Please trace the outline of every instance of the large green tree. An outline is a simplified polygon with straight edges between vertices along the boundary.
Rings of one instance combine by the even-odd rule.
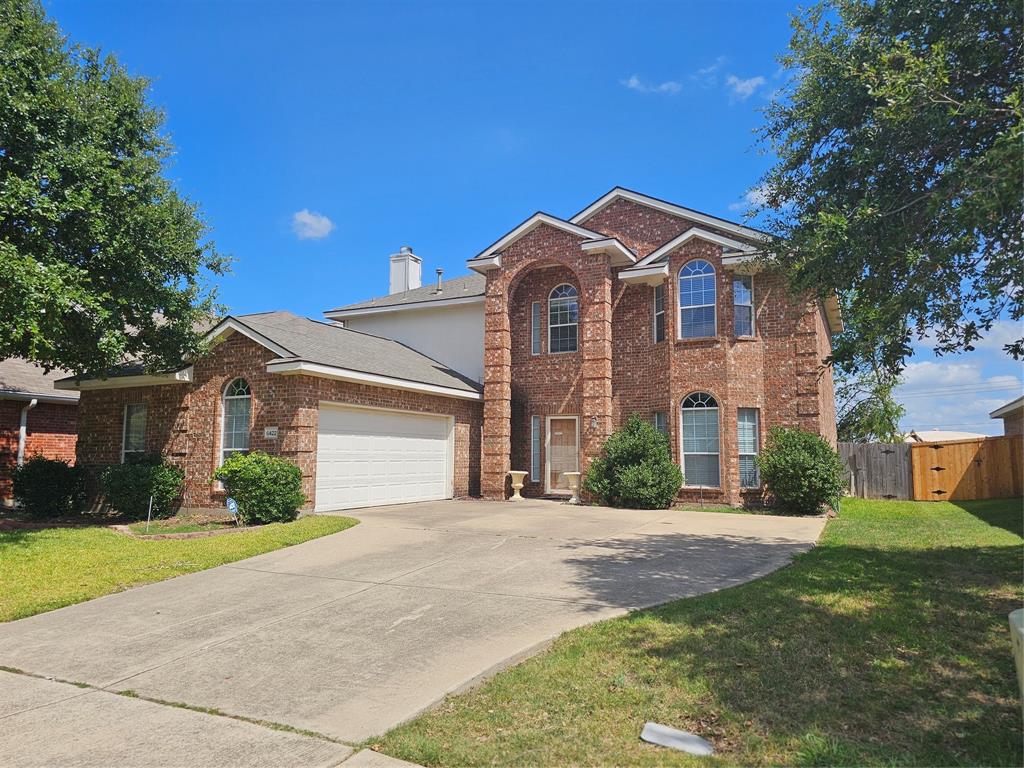
[[[194,205],[178,194],[164,174],[172,147],[162,131],[163,113],[147,104],[147,80],[130,76],[114,58],[68,43],[35,0],[0,0],[0,359],[19,355],[47,367],[63,367],[79,372],[102,370],[128,360],[142,361],[150,368],[171,367],[197,352],[202,344],[199,329],[215,309],[210,277],[225,270],[226,260],[215,251]]]
[[[773,230],[781,236],[776,256],[797,290],[844,294],[852,329],[836,338],[832,359],[842,371],[863,371],[866,360],[874,360],[892,376],[901,370],[914,338],[931,338],[938,353],[966,351],[999,319],[1024,317],[1024,250],[1022,246],[1022,99],[1022,3],[1018,0],[829,0],[795,17],[789,52],[781,59],[792,79],[768,108],[761,138],[779,157],[761,186]],[[1024,355],[1024,342],[1019,338],[1005,349],[1017,359]]]

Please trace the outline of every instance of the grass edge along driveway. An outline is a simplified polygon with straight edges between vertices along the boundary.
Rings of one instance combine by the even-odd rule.
[[[128,588],[210,568],[342,531],[357,524],[354,518],[327,516],[306,516],[292,522],[266,525],[256,529],[218,536],[189,539],[139,540],[101,526],[76,528],[58,527],[36,530],[0,531],[0,621],[11,621],[123,590]]]
[[[391,756],[430,766],[529,765],[1021,765],[1021,716],[1006,615],[1021,604],[1021,499],[952,503],[880,502],[844,499],[841,516],[829,522],[818,547],[797,557],[792,565],[749,584],[639,612],[565,633],[547,650],[374,741],[374,747]],[[697,759],[638,741],[646,719],[693,731],[712,740],[719,755]]]

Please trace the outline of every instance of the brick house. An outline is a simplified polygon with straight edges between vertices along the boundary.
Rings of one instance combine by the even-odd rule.
[[[66,371],[54,370],[47,373],[42,368],[22,359],[12,358],[0,362],[0,503],[8,507],[14,504],[12,482],[14,470],[26,459],[36,455],[73,462],[75,457],[78,393],[54,390],[54,383],[67,375]]]
[[[836,430],[831,371],[821,365],[830,352],[830,335],[842,327],[837,303],[794,299],[780,278],[761,269],[759,258],[769,239],[757,230],[617,187],[568,220],[536,213],[467,262],[472,274],[422,286],[422,260],[406,246],[389,258],[390,294],[325,312],[327,323],[278,312],[227,318],[211,332],[212,352],[189,366],[157,376],[129,368],[107,378],[66,379],[57,386],[81,391],[78,462],[93,466],[118,461],[133,450],[160,451],[186,468],[185,507],[219,506],[224,502],[209,474],[230,451],[259,449],[289,457],[302,469],[311,508],[323,510],[466,495],[504,498],[509,470],[528,471],[526,495],[566,494],[565,472],[585,470],[611,432],[636,412],[664,431],[687,479],[680,498],[739,505],[761,497],[754,458],[770,426],[799,424],[835,442]]]

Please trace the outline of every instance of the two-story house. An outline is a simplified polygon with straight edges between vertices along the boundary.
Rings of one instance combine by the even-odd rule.
[[[422,285],[423,261],[406,246],[389,258],[389,295],[328,311],[324,322],[277,312],[226,318],[211,331],[212,351],[175,371],[153,374],[128,367],[109,376],[63,380],[59,387],[80,390],[78,461],[92,467],[123,460],[132,453],[159,451],[186,469],[185,507],[222,506],[223,493],[209,476],[232,451],[262,450],[288,457],[302,468],[311,508],[325,510],[471,495],[504,498],[510,469],[527,471],[527,495],[566,494],[565,472],[584,471],[611,432],[636,412],[665,432],[686,479],[681,497],[737,505],[761,496],[755,458],[770,426],[798,425],[836,441],[832,372],[822,366],[841,323],[837,304],[793,297],[780,277],[762,270],[760,256],[771,241],[758,230],[617,187],[568,220],[537,212],[468,261],[469,275]]]

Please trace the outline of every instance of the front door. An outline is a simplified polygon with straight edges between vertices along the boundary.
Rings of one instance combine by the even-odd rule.
[[[568,494],[570,491],[565,472],[579,472],[578,420],[576,416],[566,417],[547,417],[546,479],[545,488],[546,493]]]

